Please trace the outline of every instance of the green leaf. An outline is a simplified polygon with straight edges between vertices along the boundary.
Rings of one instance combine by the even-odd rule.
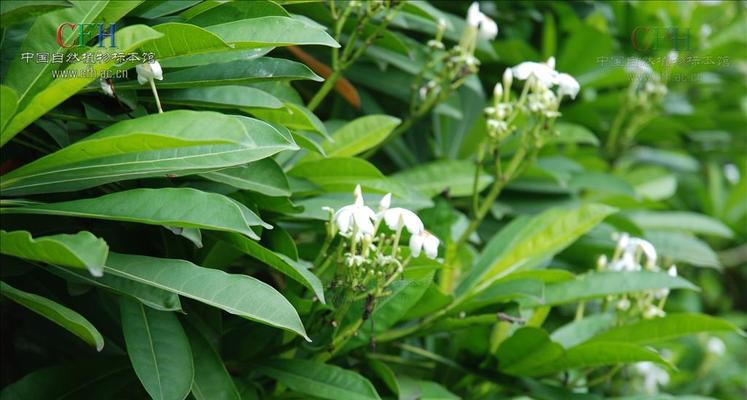
[[[84,231],[74,234],[60,234],[33,238],[28,231],[17,231],[7,232],[0,229],[0,253],[30,260],[67,267],[86,269],[94,276],[101,276],[108,251],[108,246],[104,240],[95,236],[91,232]]]
[[[391,327],[401,320],[406,313],[418,302],[432,283],[435,271],[442,265],[432,261],[416,260],[417,264],[411,265],[405,270],[402,278],[392,283],[386,290],[391,293],[387,296],[376,300],[373,306],[373,310],[369,318],[370,322],[366,322],[355,337],[349,341],[346,350],[351,349],[368,344],[371,336],[377,336],[386,332]]]
[[[567,348],[577,345],[586,341],[595,335],[608,329],[614,324],[616,319],[614,314],[607,313],[603,314],[598,314],[584,317],[580,320],[574,321],[562,326],[551,333],[551,339]]]
[[[187,327],[186,330],[192,352],[194,364],[194,380],[192,384],[191,391],[192,395],[198,400],[241,400],[241,397],[237,389],[220,356],[210,344],[196,329]]]
[[[533,279],[518,279],[504,280],[502,279],[495,282],[474,296],[470,297],[466,302],[455,308],[453,312],[468,311],[499,303],[503,303],[513,301],[524,298],[531,298],[539,302],[544,301],[544,295],[545,285],[541,280]]]
[[[666,366],[670,366],[657,352],[640,346],[627,343],[611,342],[593,342],[591,343],[586,343],[567,349],[565,353],[560,357],[543,365],[538,365],[534,370],[526,371],[526,376],[540,376],[576,368],[581,368],[596,367],[645,361],[649,361],[661,364]]]
[[[321,145],[328,157],[349,157],[354,156],[374,147],[383,141],[401,121],[400,119],[385,115],[368,115],[356,119],[346,124],[334,132],[329,139],[324,141]],[[308,158],[312,159],[317,158],[310,155]]]
[[[499,369],[506,373],[514,375],[531,375],[536,368],[544,365],[561,356],[564,351],[563,347],[556,343],[550,340],[549,336],[543,329],[534,327],[522,327],[511,336],[501,343],[496,353],[498,360]]]
[[[37,119],[85,87],[103,72],[111,68],[115,62],[112,57],[111,61],[89,64],[80,62],[71,64],[67,69],[74,77],[59,78],[53,81],[46,86],[40,88],[37,83],[45,80],[34,77],[31,86],[14,86],[19,93],[19,111],[7,125],[0,135],[0,145],[4,144],[17,133]],[[118,43],[118,48],[97,48],[97,52],[109,54],[117,52],[131,52],[149,41],[161,37],[160,33],[145,25],[131,25],[115,33]],[[23,64],[19,68],[29,69],[29,73],[35,71],[35,67],[30,68],[31,65],[38,65],[48,69],[56,64],[51,63],[47,64]],[[27,72],[12,71],[14,64],[8,74],[9,77],[22,75],[27,76]],[[49,74],[51,80],[51,71],[44,69],[43,73]],[[37,22],[47,16],[45,15],[37,20]],[[49,32],[52,32],[56,28],[50,28]],[[12,84],[10,78],[8,83]]]
[[[105,271],[116,275],[178,294],[248,319],[297,333],[308,340],[303,326],[297,313],[291,304],[273,288],[265,283],[250,276],[229,274],[222,271],[198,266],[187,261],[134,255],[110,253]]]
[[[569,245],[616,210],[602,204],[585,204],[575,208],[553,208],[531,218],[518,218],[513,221],[490,240],[477,260],[475,265],[458,287],[456,293],[461,296],[469,291],[479,292],[497,279],[519,268],[529,268],[550,257]]]
[[[638,211],[627,216],[642,229],[649,230],[649,229],[675,231],[687,231],[693,233],[728,238],[733,238],[733,233],[731,229],[718,220],[702,214],[686,211]]]
[[[21,22],[26,18],[39,15],[62,8],[70,7],[73,5],[67,1],[61,0],[35,0],[31,1],[12,1],[0,2],[0,22],[4,27],[12,24]]]
[[[247,2],[229,2],[223,3],[219,2],[203,4],[188,11],[181,15],[192,24],[200,26],[210,26],[233,21],[270,16],[289,16],[289,14],[279,5],[271,1],[251,1]]]
[[[48,319],[72,333],[90,345],[96,348],[97,351],[101,351],[104,346],[104,340],[102,336],[92,324],[80,314],[60,304],[41,296],[16,289],[4,282],[0,282],[0,290],[5,297]]]
[[[736,326],[727,321],[703,314],[687,313],[668,314],[664,317],[647,320],[642,320],[632,324],[615,327],[591,338],[590,342],[604,341],[613,342],[621,342],[639,344],[649,344],[661,341],[704,332],[741,332]]]
[[[288,172],[288,176],[299,178],[304,178],[327,192],[344,192],[351,193],[356,185],[360,184],[364,191],[383,193],[391,192],[398,197],[406,198],[410,195],[408,188],[387,178],[372,164],[365,160],[358,158],[327,158],[298,164]]]
[[[225,42],[230,42],[241,48],[274,47],[296,45],[320,45],[338,48],[339,44],[321,28],[298,19],[280,16],[268,16],[257,18],[237,20],[216,25],[209,26],[205,28],[221,37]]]
[[[238,109],[247,107],[266,108],[280,108],[284,106],[280,100],[264,91],[254,88],[243,86],[229,86],[204,87],[176,90],[167,90],[159,92],[160,99],[163,104],[171,104],[193,106],[205,108],[217,108]]]
[[[14,383],[5,387],[0,393],[0,397],[4,400],[49,399],[57,399],[61,400],[95,398],[115,398],[116,390],[122,389],[121,382],[128,382],[133,374],[126,358],[115,358],[99,356],[92,360],[76,361],[35,370]],[[108,388],[113,387],[113,391]]]
[[[294,391],[319,398],[334,400],[338,399],[359,400],[381,399],[372,384],[365,378],[355,372],[331,365],[300,359],[290,360],[273,360],[262,364],[261,371]]]
[[[655,230],[649,230],[645,232],[644,238],[653,244],[660,256],[669,258],[677,262],[681,262],[693,265],[705,267],[720,268],[721,264],[717,255],[706,242],[686,233]]]
[[[140,303],[124,298],[120,298],[120,306],[122,327],[128,355],[134,368],[135,372],[148,393],[153,399],[162,400],[183,400],[190,391],[194,375],[194,366],[189,341],[178,319],[173,313],[154,310],[144,306]]]
[[[324,125],[315,114],[305,107],[294,103],[285,102],[283,108],[279,109],[272,109],[248,108],[243,110],[259,118],[269,122],[273,122],[294,130],[309,131],[321,134],[323,136],[327,137],[327,131]]]
[[[551,143],[573,143],[590,144],[595,146],[599,146],[599,139],[588,129],[581,125],[564,122],[557,122],[555,128],[558,134],[552,137],[549,141]]]
[[[229,234],[215,235],[221,240],[225,241],[238,250],[258,260],[279,271],[294,280],[309,288],[323,304],[325,301],[323,286],[318,277],[305,266],[298,262],[284,255],[272,251],[264,247],[260,244],[239,235]]]
[[[161,63],[173,59],[178,62],[179,56],[188,56],[213,52],[227,51],[234,48],[224,41],[218,36],[202,28],[189,24],[173,22],[162,24],[153,27],[153,29],[163,34],[163,36],[142,46],[142,51],[155,53],[155,58]]]
[[[96,286],[116,294],[132,298],[154,309],[164,311],[181,311],[182,309],[179,297],[177,294],[122,277],[109,274],[99,277],[93,277],[88,274],[64,268],[54,266],[50,266],[49,269],[51,273],[55,274],[72,283]]]
[[[202,65],[165,73],[164,80],[157,83],[158,88],[169,89],[178,89],[196,87],[233,85],[280,80],[305,80],[322,81],[323,79],[314,73],[304,64],[284,59],[262,57],[251,60],[238,60],[217,64]],[[129,81],[117,84],[117,89],[133,89],[144,88],[136,81]]]
[[[268,124],[248,117],[230,116],[214,112],[178,110],[119,122],[86,138],[4,175],[0,185],[3,195],[22,195],[60,191],[73,191],[119,180],[171,175],[185,175],[211,171],[258,160],[287,149],[298,149],[291,139]]]
[[[560,282],[546,286],[545,302],[537,302],[532,305],[556,305],[612,295],[659,289],[682,289],[699,290],[696,286],[681,277],[673,277],[664,272],[639,271],[635,272],[604,271],[606,272],[592,272],[579,276],[573,280]]]
[[[112,193],[97,198],[76,200],[57,203],[31,205],[24,207],[1,208],[0,213],[57,215],[123,221],[183,228],[198,228],[241,233],[255,239],[259,238],[252,230],[251,226],[262,226],[271,230],[271,226],[260,220],[258,216],[241,203],[226,196],[189,188],[161,188],[159,189],[136,189]]]
[[[243,165],[220,170],[203,174],[200,175],[211,180],[229,185],[239,189],[254,191],[269,196],[279,197],[282,196],[290,196],[290,191],[287,178],[281,167],[271,157]]]
[[[450,197],[472,196],[476,165],[472,162],[467,160],[441,160],[420,165],[393,175],[392,179],[406,186],[411,187],[431,198],[447,190]],[[477,189],[481,191],[493,182],[492,176],[481,171],[479,176]]]
[[[136,16],[149,19],[153,19],[165,16],[183,10],[201,2],[201,0],[185,0],[176,2],[162,1],[152,1],[144,2],[132,12],[129,16]]]
[[[4,85],[0,85],[0,132],[3,132],[4,128],[16,112],[18,105],[18,94],[11,88]]]
[[[573,175],[568,182],[568,187],[577,190],[591,190],[624,195],[632,198],[636,198],[636,193],[633,187],[624,180],[614,175],[607,173],[587,171]]]

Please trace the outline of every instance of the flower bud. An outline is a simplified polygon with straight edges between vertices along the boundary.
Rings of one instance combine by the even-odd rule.
[[[504,71],[503,78],[503,85],[506,92],[510,91],[513,79],[513,74],[510,68],[508,68]]]
[[[493,93],[496,100],[498,102],[503,95],[503,85],[502,87],[501,83],[498,83],[494,86],[494,90]]]

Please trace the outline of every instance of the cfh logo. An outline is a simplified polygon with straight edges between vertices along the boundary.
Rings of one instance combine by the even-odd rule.
[[[110,24],[102,23],[81,23],[77,24],[66,22],[58,26],[56,34],[56,41],[58,45],[64,48],[80,47],[84,47],[90,38],[92,38],[95,34],[98,38],[98,47],[105,47],[104,42],[106,37],[110,37],[110,48],[116,47],[115,42],[116,25],[114,23]],[[66,46],[64,41],[63,36],[66,31],[74,32],[76,28],[79,28],[79,36],[77,44],[71,44]]]
[[[638,51],[646,52],[651,50],[668,49],[680,51],[685,50],[690,50],[690,34],[688,29],[681,29],[677,27],[662,27],[638,26],[631,32],[631,43],[633,48]]]

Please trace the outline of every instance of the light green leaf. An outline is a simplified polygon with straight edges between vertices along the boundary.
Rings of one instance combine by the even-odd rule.
[[[37,119],[85,87],[103,72],[114,66],[115,60],[93,64],[79,63],[73,63],[66,69],[73,77],[58,78],[42,88],[35,82],[40,82],[38,77],[34,78],[30,86],[24,86],[24,91],[17,86],[13,86],[19,91],[19,111],[7,125],[0,135],[0,145],[4,144],[17,133]],[[162,34],[145,25],[131,25],[115,33],[118,43],[118,48],[97,48],[98,52],[110,54],[116,52],[131,52],[149,41],[159,38]],[[39,65],[46,69],[56,64],[50,63],[48,64],[33,64],[23,65],[18,68],[27,68],[31,71],[35,71],[35,68],[29,68],[30,65]],[[14,64],[9,72],[8,77],[22,75],[27,76],[27,72],[12,71]],[[51,80],[51,70],[40,71],[49,75]],[[41,17],[38,21],[55,12]]]
[[[219,354],[211,345],[196,329],[187,327],[186,332],[189,339],[193,357],[194,365],[194,380],[192,384],[191,391],[192,395],[198,400],[241,400],[241,397]]]
[[[60,234],[33,238],[28,231],[17,231],[7,232],[0,229],[0,253],[35,261],[67,267],[86,269],[94,276],[101,276],[108,251],[108,245],[104,240],[95,236],[91,232],[84,231],[74,234]]]
[[[661,341],[704,332],[741,332],[736,326],[727,321],[703,314],[687,313],[679,313],[677,314],[669,314],[664,317],[647,320],[642,320],[632,324],[615,327],[592,337],[589,342],[605,341],[612,342],[622,342],[638,344],[649,344]]]
[[[67,1],[61,0],[44,0],[22,1],[10,1],[0,2],[0,23],[4,26],[21,22],[28,17],[37,16],[61,8],[70,7],[73,5]]]
[[[499,369],[506,373],[514,375],[531,375],[536,368],[551,362],[562,355],[564,351],[563,347],[556,343],[550,340],[549,336],[543,329],[534,327],[521,327],[511,336],[501,343],[496,353],[498,360]]]
[[[406,198],[410,196],[408,188],[387,178],[372,164],[365,160],[358,158],[327,158],[298,164],[288,172],[288,176],[299,178],[304,178],[327,192],[344,192],[351,193],[356,185],[360,184],[364,191],[383,193],[392,192],[396,197]]]
[[[649,230],[645,232],[644,238],[653,244],[660,256],[669,258],[677,262],[681,262],[693,265],[705,267],[720,268],[721,264],[717,255],[706,242],[686,233],[657,230]]]
[[[647,230],[652,229],[657,230],[680,231],[686,231],[698,234],[716,236],[726,238],[732,238],[733,234],[732,230],[720,221],[705,215],[688,211],[638,211],[627,216],[637,225],[641,228]]]
[[[120,298],[120,306],[122,327],[128,354],[137,375],[147,392],[153,399],[162,400],[183,400],[190,391],[194,375],[194,366],[189,341],[177,317],[173,313],[155,310],[145,307],[141,303],[125,298]]]
[[[628,272],[607,271],[603,272],[592,272],[579,276],[573,280],[560,282],[546,286],[545,301],[541,303],[537,302],[532,305],[555,305],[568,303],[611,295],[630,293],[659,289],[682,289],[699,290],[696,286],[681,277],[673,277],[664,272],[652,272],[648,271]]]
[[[159,93],[160,99],[163,104],[172,104],[203,107],[208,108],[238,109],[247,107],[266,108],[270,108],[274,109],[283,107],[283,103],[275,97],[259,89],[243,86],[232,86],[201,87],[177,90],[166,90]]]
[[[290,191],[287,178],[281,167],[271,157],[243,165],[206,173],[200,175],[213,181],[220,182],[241,189],[254,191],[269,196],[279,197],[282,196],[290,196]]]
[[[605,192],[615,194],[619,194],[633,198],[637,197],[633,187],[624,180],[614,175],[608,173],[588,171],[583,172],[573,175],[568,182],[568,187],[577,190],[589,190]]]
[[[526,371],[526,376],[538,376],[551,374],[571,369],[580,368],[596,367],[645,361],[649,361],[661,364],[666,366],[670,366],[657,352],[640,346],[627,343],[613,342],[592,342],[579,345],[566,350],[565,354],[558,358],[543,365],[539,365],[530,371]]]
[[[282,295],[269,285],[250,276],[229,274],[219,270],[204,268],[183,260],[159,258],[143,256],[110,253],[105,271],[109,273],[178,294],[248,319],[297,333],[308,340],[303,326],[297,313],[293,307]]]
[[[18,97],[16,91],[6,85],[0,85],[0,132],[2,132],[7,123],[11,120],[17,109],[18,105]]]
[[[209,26],[239,20],[249,19],[270,16],[289,16],[289,14],[279,5],[271,1],[245,1],[240,2],[207,2],[183,13],[182,16],[192,24],[200,26]]]
[[[473,186],[476,167],[475,163],[467,160],[441,160],[420,165],[393,175],[392,179],[406,186],[411,187],[431,198],[447,190],[450,197],[472,196]],[[477,189],[481,191],[493,182],[492,176],[481,171],[479,176]]]
[[[177,294],[122,277],[109,274],[99,277],[93,277],[88,274],[69,269],[52,266],[47,267],[50,272],[72,283],[96,286],[116,294],[132,298],[154,309],[164,311],[181,311],[182,309],[179,297]]]
[[[304,64],[284,59],[278,59],[266,57],[262,57],[252,60],[238,60],[222,63],[196,66],[165,73],[163,81],[157,81],[157,87],[165,89],[175,89],[210,86],[237,85],[267,81],[286,80],[305,80],[322,81],[323,79],[314,73]],[[145,88],[136,81],[128,81],[117,85],[118,89],[133,89]]]
[[[606,330],[615,323],[615,315],[609,313],[586,316],[580,320],[574,321],[562,326],[554,331],[551,335],[551,339],[567,348],[575,346],[588,340],[598,333]]]
[[[271,227],[244,205],[226,196],[189,188],[162,188],[158,189],[136,189],[118,192],[91,199],[85,199],[56,203],[31,205],[24,207],[1,208],[0,213],[57,215],[133,222],[174,227],[211,229],[240,233],[255,239],[260,238],[252,231],[251,226]]]
[[[559,134],[552,136],[549,142],[552,143],[575,143],[590,144],[595,146],[599,146],[599,140],[592,132],[585,127],[581,125],[564,122],[557,122],[555,128]]]
[[[331,135],[330,139],[324,141],[321,145],[325,153],[330,157],[347,157],[354,156],[374,147],[383,141],[401,121],[400,119],[385,115],[369,115],[355,119],[337,130]],[[314,155],[310,155],[307,157],[311,159],[320,158]]]
[[[171,175],[186,175],[220,169],[262,159],[283,150],[298,149],[291,137],[286,136],[268,124],[248,117],[230,116],[214,112],[178,110],[119,122],[84,139],[6,174],[0,184],[3,196],[21,195],[62,191],[73,191],[119,180]]]
[[[284,385],[297,392],[320,398],[334,400],[340,399],[353,400],[362,400],[381,399],[372,384],[365,378],[355,372],[331,365],[300,359],[276,360],[262,363],[261,372],[265,373]]]
[[[458,287],[456,293],[461,296],[469,291],[479,292],[497,279],[519,268],[528,268],[552,256],[570,244],[595,226],[611,213],[616,212],[614,208],[599,204],[585,204],[575,208],[553,208],[531,218],[521,217],[514,220],[488,243],[471,271]]]
[[[92,324],[80,314],[60,304],[41,296],[16,289],[4,282],[0,282],[0,290],[5,297],[48,319],[72,333],[90,345],[96,348],[97,351],[101,351],[104,346],[104,340],[102,336]]]
[[[327,131],[324,125],[315,114],[305,107],[294,103],[285,102],[283,108],[279,109],[272,109],[248,108],[243,110],[263,120],[280,124],[290,129],[297,130],[314,132],[326,137]]]
[[[207,27],[205,29],[216,34],[226,41],[232,43],[241,48],[274,47],[296,45],[322,45],[336,48],[341,46],[319,26],[312,25],[298,19],[280,16],[268,16],[257,18],[237,20]]]
[[[525,298],[530,298],[540,302],[544,301],[544,295],[545,285],[541,280],[535,279],[518,279],[504,280],[502,279],[495,282],[474,296],[470,297],[467,301],[454,309],[453,313],[464,311],[468,311],[499,303],[503,303],[517,300]]]
[[[160,63],[174,58],[178,59],[181,56],[185,56],[231,50],[232,46],[225,42],[218,36],[202,28],[189,24],[174,22],[162,24],[153,27],[153,29],[163,34],[163,36],[142,46],[142,51],[155,53],[155,57]]]
[[[294,260],[282,254],[271,251],[260,244],[254,241],[238,235],[230,234],[221,234],[216,236],[242,252],[258,260],[279,271],[310,289],[321,302],[325,302],[323,286],[318,277],[305,266]]]

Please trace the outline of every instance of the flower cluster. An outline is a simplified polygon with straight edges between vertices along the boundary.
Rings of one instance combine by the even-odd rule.
[[[377,212],[365,204],[361,188],[359,184],[354,191],[354,202],[335,211],[329,208],[324,208],[332,215],[328,225],[328,234],[332,236],[341,235],[344,239],[340,250],[343,257],[343,264],[350,269],[348,275],[351,279],[352,286],[365,285],[374,278],[385,278],[387,283],[382,286],[387,286],[394,278],[403,272],[404,267],[410,259],[424,253],[426,257],[433,259],[438,255],[439,239],[424,228],[424,224],[413,211],[400,207],[391,207],[391,194],[385,195],[380,201]],[[409,243],[410,255],[404,259],[400,245],[402,235],[406,231],[410,236]]]
[[[632,76],[632,80],[628,94],[629,100],[633,106],[648,108],[659,103],[667,93],[667,87],[660,74],[656,73],[651,66],[644,60],[636,58],[631,58],[628,62],[625,68],[626,72]],[[676,62],[677,56],[676,52],[671,52],[667,57],[667,65],[670,66]]]
[[[514,128],[511,123],[520,111],[552,119],[561,115],[558,111],[560,103],[565,95],[575,99],[580,89],[580,85],[572,76],[565,73],[560,73],[555,70],[555,59],[551,56],[545,63],[529,62],[524,62],[504,71],[502,82],[497,83],[494,88],[494,105],[485,109],[488,127],[488,132],[491,137],[500,140],[507,136]],[[510,92],[514,79],[525,81],[521,96],[518,100],[512,100]]]
[[[598,260],[597,266],[599,270],[604,270],[620,272],[651,271],[657,272],[663,270],[658,264],[658,257],[655,247],[649,242],[641,238],[631,237],[628,233],[616,234],[617,245],[611,261],[605,255],[601,255]],[[664,302],[669,293],[669,288],[618,296],[609,296],[608,301],[615,302],[617,309],[622,312],[638,311],[646,319],[665,316],[663,309]],[[676,265],[671,265],[666,272],[671,276],[676,277],[678,273]]]

